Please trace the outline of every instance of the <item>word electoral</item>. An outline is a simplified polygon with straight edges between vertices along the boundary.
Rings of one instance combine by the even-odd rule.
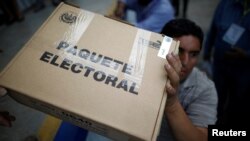
[[[41,55],[40,60],[42,61],[58,67],[65,70],[68,70],[76,74],[82,73],[84,77],[92,77],[95,81],[99,82],[103,82],[104,84],[109,85],[113,87],[118,89],[122,89],[127,92],[129,92],[133,94],[138,95],[138,93],[139,85],[135,82],[130,79],[129,80],[125,78],[118,80],[120,79],[116,76],[118,75],[111,74],[107,74],[107,70],[106,72],[104,68],[113,70],[117,72],[117,71],[121,71],[123,73],[127,75],[132,75],[133,67],[133,66],[123,62],[101,54],[97,54],[96,52],[91,52],[90,50],[82,48],[80,49],[76,46],[71,45],[66,42],[63,41],[59,43],[59,45],[55,48],[62,51],[68,55],[63,56],[61,55],[54,54],[50,52],[46,51]],[[82,61],[75,61],[78,59],[72,59],[72,57],[68,57],[69,55],[74,56],[80,59]],[[90,65],[90,64],[94,64],[95,65]]]

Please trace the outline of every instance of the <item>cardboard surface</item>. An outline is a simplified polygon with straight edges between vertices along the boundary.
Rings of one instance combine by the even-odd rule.
[[[22,103],[75,124],[86,129],[93,131],[116,140],[156,140],[164,108],[166,97],[164,93],[164,88],[166,80],[166,73],[163,66],[166,60],[158,56],[159,50],[164,39],[169,39],[161,35],[133,27],[91,12],[70,6],[62,3],[58,7],[4,70],[1,74],[0,79],[0,85],[5,87],[10,91],[13,98]],[[167,50],[171,52],[178,52],[178,42],[173,40]]]

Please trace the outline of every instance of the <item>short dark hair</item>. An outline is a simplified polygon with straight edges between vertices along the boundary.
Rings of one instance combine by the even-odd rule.
[[[172,20],[167,23],[166,23],[161,32],[161,34],[163,34],[170,37],[175,38],[180,37],[186,35],[191,35],[197,37],[199,39],[201,47],[202,48],[203,39],[204,37],[202,29],[192,21],[187,19],[175,19],[173,20]]]

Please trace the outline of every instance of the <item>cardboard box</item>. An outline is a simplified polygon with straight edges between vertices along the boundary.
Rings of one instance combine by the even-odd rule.
[[[24,104],[44,112],[55,116],[79,126],[116,140],[156,140],[158,134],[165,103],[166,97],[164,90],[166,79],[166,73],[163,65],[167,62],[164,58],[167,52],[178,52],[178,43],[170,38],[162,35],[144,30],[107,18],[103,16],[62,3],[58,7],[15,57],[7,66],[1,74],[0,79],[0,85],[7,88],[14,99]]]

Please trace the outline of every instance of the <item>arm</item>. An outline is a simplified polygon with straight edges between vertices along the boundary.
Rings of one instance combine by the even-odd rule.
[[[125,2],[121,1],[118,1],[114,12],[113,15],[113,17],[120,19],[124,19],[125,14],[126,6]]]
[[[157,33],[161,31],[165,24],[167,22],[173,19],[174,19],[174,11],[172,7],[168,1],[163,2],[164,0],[163,1],[161,0],[160,2],[156,2],[154,1],[148,6],[144,8],[144,10],[139,11],[137,15],[137,21],[135,25],[137,27],[152,31],[157,32]]]
[[[168,55],[167,58],[168,63],[165,66],[165,68],[169,78],[166,85],[166,91],[168,95],[168,97],[165,109],[165,114],[168,121],[170,127],[173,133],[173,134],[177,141],[206,141],[207,139],[207,128],[203,128],[194,126],[187,116],[178,99],[178,90],[180,77],[179,79],[179,73],[181,69],[181,65],[180,60],[178,56]]]
[[[170,11],[169,13],[171,14],[164,14],[164,15],[161,13],[154,12],[150,13],[150,15],[146,18],[141,21],[135,23],[135,26],[140,28],[155,32],[159,33],[163,27],[165,23],[165,21],[169,21],[173,19],[174,19],[174,15],[170,13],[172,12]]]

